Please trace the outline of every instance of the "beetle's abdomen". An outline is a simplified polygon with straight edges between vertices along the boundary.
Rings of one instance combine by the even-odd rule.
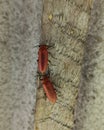
[[[44,78],[42,82],[43,86],[45,92],[47,97],[49,100],[50,101],[54,103],[55,103],[57,98],[56,93],[56,92],[52,83],[47,76],[46,78]]]
[[[38,56],[38,68],[39,72],[44,73],[47,71],[48,63],[48,53],[47,48],[40,47],[38,54],[39,58]]]

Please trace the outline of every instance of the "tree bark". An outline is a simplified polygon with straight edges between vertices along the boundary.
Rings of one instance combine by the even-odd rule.
[[[43,9],[42,30],[42,38],[41,43],[43,43],[53,47],[48,50],[49,52],[49,59],[51,62],[49,63],[50,75],[51,80],[54,84],[54,86],[56,90],[57,96],[57,100],[55,104],[50,103],[48,99],[47,98],[45,99],[44,91],[42,87],[38,89],[37,94],[36,112],[35,117],[35,130],[69,130],[73,129],[74,125],[74,112],[76,104],[76,102],[79,90],[79,86],[81,75],[81,70],[83,61],[85,44],[87,33],[90,15],[91,7],[91,1],[79,0],[80,1],[64,0],[66,1],[60,0],[55,1],[53,0],[44,0],[43,3]]]

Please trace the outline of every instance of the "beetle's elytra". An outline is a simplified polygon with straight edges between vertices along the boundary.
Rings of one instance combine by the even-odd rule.
[[[53,85],[48,76],[44,75],[46,76],[43,76],[43,79],[41,81],[42,84],[47,97],[48,98],[50,102],[55,103],[57,99],[56,92]]]
[[[40,45],[38,53],[38,68],[39,72],[43,74],[44,73],[47,71],[48,65],[48,50],[47,45]]]

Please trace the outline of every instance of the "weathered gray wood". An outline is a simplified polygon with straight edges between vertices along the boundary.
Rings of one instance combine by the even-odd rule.
[[[88,35],[86,42],[86,46],[84,60],[83,74],[82,75],[80,87],[79,98],[78,102],[75,116],[76,118],[76,126],[74,130],[104,130],[104,0],[95,0],[93,6],[91,13],[91,17],[89,26]]]
[[[85,43],[90,15],[91,1],[79,0],[44,0],[43,3],[44,8],[43,13],[43,20],[42,27],[43,31],[42,36],[43,43],[50,45],[54,45],[52,49],[51,47],[48,51],[52,54],[48,56],[50,61],[49,66],[50,70],[50,75],[52,82],[53,82],[56,89],[57,95],[58,98],[56,103],[54,104],[50,103],[45,97],[44,93],[43,88],[39,88],[37,92],[36,114],[35,115],[35,130],[71,130],[74,126],[74,111],[76,103],[77,95],[78,95],[80,79],[82,63],[83,60]],[[48,40],[48,42],[45,41]]]

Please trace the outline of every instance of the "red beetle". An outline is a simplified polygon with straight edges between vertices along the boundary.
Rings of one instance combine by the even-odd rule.
[[[57,99],[56,92],[53,85],[48,76],[44,75],[46,76],[43,76],[43,79],[41,81],[42,84],[47,97],[49,100],[50,101],[53,103],[55,103]]]
[[[40,46],[38,53],[38,68],[39,72],[43,73],[42,74],[46,72],[48,67],[48,49],[47,45],[40,45],[39,48]]]

